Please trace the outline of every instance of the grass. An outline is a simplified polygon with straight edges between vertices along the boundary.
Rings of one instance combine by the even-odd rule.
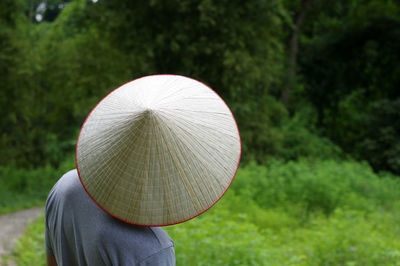
[[[32,265],[37,266],[46,265],[46,257],[44,243],[44,215],[41,215],[38,219],[29,225],[26,230],[25,234],[17,243],[12,253],[8,256],[3,259],[3,264],[6,265],[8,261],[12,261],[19,265]]]
[[[251,164],[241,168],[231,188],[221,200],[211,210],[188,222],[164,228],[175,241],[177,265],[400,265],[400,225],[397,220],[400,215],[400,178],[393,176],[375,174],[368,165],[352,162],[322,161],[303,161],[284,163],[275,160],[266,166]],[[14,259],[21,265],[44,265],[44,226],[42,217],[28,228],[26,235],[20,240],[14,252]]]
[[[68,170],[75,168],[73,160],[68,160],[61,165],[60,168],[56,169],[49,166],[35,169],[17,169],[5,166],[0,166],[0,215],[3,214],[19,210],[44,205],[47,195],[52,187],[61,176],[64,173]]]

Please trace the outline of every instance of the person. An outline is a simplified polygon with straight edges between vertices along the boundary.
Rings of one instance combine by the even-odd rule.
[[[48,265],[111,265],[166,266],[175,265],[175,255],[174,242],[160,226],[172,225],[189,220],[211,208],[223,195],[233,180],[240,160],[241,147],[239,133],[231,111],[218,95],[204,84],[186,77],[174,75],[154,75],[138,79],[121,86],[106,96],[90,113],[81,128],[76,147],[76,168],[63,175],[54,186],[48,196],[45,209],[45,243]]]
[[[46,216],[45,221],[45,236],[48,265],[56,265],[55,260],[60,265],[149,265],[161,265],[170,266],[175,265],[174,243],[164,230],[159,227],[148,227],[131,225],[109,215],[93,202],[84,190],[80,182],[76,169],[67,173],[58,181],[49,194],[45,209]]]

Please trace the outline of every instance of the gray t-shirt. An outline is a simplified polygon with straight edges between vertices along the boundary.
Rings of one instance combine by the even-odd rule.
[[[46,204],[46,215],[45,238],[47,252],[56,258],[58,265],[92,265],[96,266],[105,265],[149,265],[166,266],[175,265],[174,243],[163,229],[156,227],[135,226],[116,219],[101,209],[88,195],[81,184],[76,169],[68,172],[58,181],[49,194]]]

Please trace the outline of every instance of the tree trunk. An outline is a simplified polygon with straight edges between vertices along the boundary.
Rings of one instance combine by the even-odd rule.
[[[295,26],[291,32],[289,44],[289,56],[288,77],[288,81],[286,87],[282,90],[281,99],[284,104],[288,106],[290,99],[290,93],[294,86],[296,77],[296,66],[297,62],[298,44],[298,37],[300,29],[306,13],[313,0],[302,0],[301,8],[296,18]]]

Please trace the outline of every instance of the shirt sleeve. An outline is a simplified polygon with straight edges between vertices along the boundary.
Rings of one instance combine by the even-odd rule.
[[[54,256],[54,254],[52,250],[50,241],[49,236],[49,234],[48,229],[46,224],[45,226],[45,244],[46,252],[50,255]]]
[[[144,259],[139,265],[142,266],[175,266],[175,255],[174,246],[170,246],[170,247],[165,248],[154,254]]]
[[[48,221],[49,217],[48,218],[49,206],[49,196],[46,202],[45,211],[45,247],[46,251],[49,255],[54,256],[54,252],[53,251],[51,242],[49,229],[48,225]],[[50,193],[52,193],[51,191]]]

